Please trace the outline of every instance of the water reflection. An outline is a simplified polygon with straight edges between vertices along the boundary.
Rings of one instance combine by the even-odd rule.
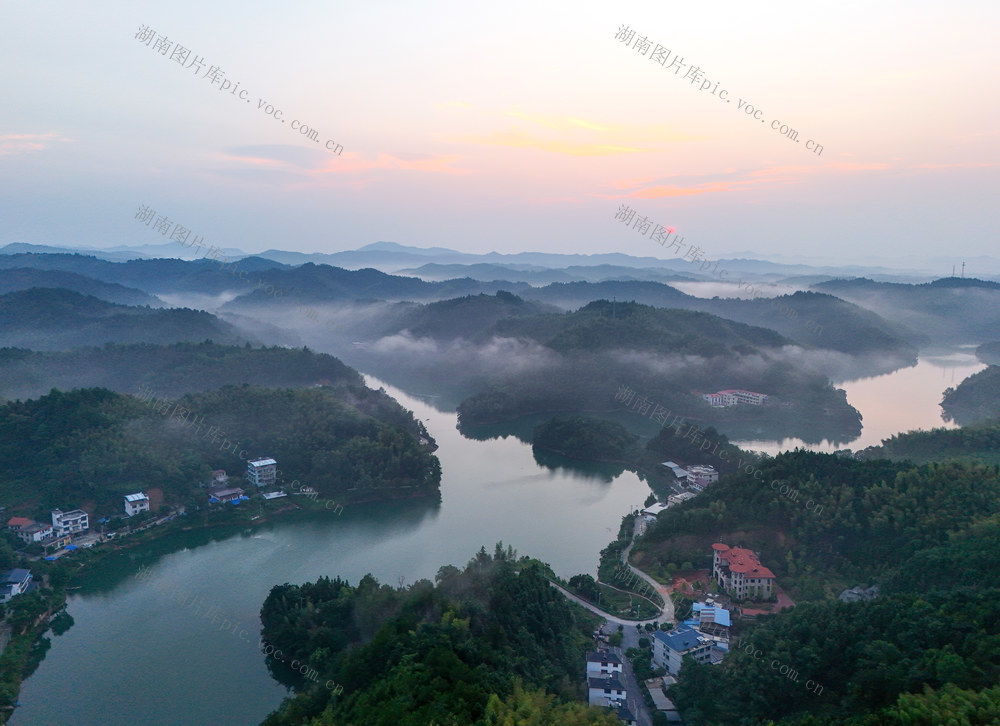
[[[955,428],[956,424],[944,420],[940,404],[944,390],[957,385],[967,377],[986,367],[974,357],[973,346],[964,346],[958,349],[922,353],[916,365],[900,369],[888,374],[835,382],[836,387],[846,390],[848,401],[863,414],[863,428],[860,436],[848,441],[832,441],[827,439],[817,442],[808,442],[796,437],[775,439],[749,437],[733,441],[743,448],[774,454],[798,448],[830,453],[846,446],[854,450],[880,445],[883,439],[913,430],[929,430],[935,428]]]

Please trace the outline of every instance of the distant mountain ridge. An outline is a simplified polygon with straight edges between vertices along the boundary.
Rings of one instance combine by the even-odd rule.
[[[33,288],[0,295],[0,347],[25,348],[33,350],[61,350],[113,343],[170,343],[211,339],[221,343],[242,343],[247,340],[231,325],[206,312],[184,308],[162,309],[119,305],[64,289]]]

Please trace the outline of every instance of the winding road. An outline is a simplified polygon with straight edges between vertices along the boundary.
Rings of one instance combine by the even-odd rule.
[[[648,623],[674,621],[674,607],[670,596],[668,587],[656,581],[645,573],[629,564],[628,557],[635,541],[641,530],[641,520],[637,517],[635,521],[632,540],[622,553],[622,562],[637,576],[649,584],[663,599],[664,605],[659,615],[653,618],[644,620],[635,620],[625,619],[612,615],[572,593],[557,583],[550,581],[552,585],[562,592],[564,596],[596,614],[605,618],[610,622],[622,625],[644,625]]]

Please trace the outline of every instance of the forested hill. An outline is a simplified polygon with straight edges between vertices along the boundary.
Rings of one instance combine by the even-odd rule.
[[[746,474],[725,477],[693,500],[665,511],[637,547],[633,562],[652,569],[685,560],[706,567],[712,541],[752,548],[798,604],[789,612],[764,617],[743,634],[743,642],[718,666],[684,665],[680,684],[671,690],[686,721],[707,726],[772,722],[792,726],[941,725],[973,703],[997,714],[998,694],[982,692],[1000,683],[1000,640],[995,627],[1000,618],[1000,591],[992,574],[1000,575],[1000,467],[952,463],[915,466],[909,462],[869,461],[798,451],[762,461],[758,480]],[[839,590],[856,585],[880,584],[882,594],[874,601],[847,604],[834,599]],[[799,673],[798,680],[783,677],[766,665],[774,661]],[[806,689],[807,679],[822,685],[821,691]],[[996,723],[971,719],[954,723]],[[756,660],[748,651],[764,654]]]
[[[269,658],[269,667],[279,680],[306,686],[265,721],[265,726],[432,726],[511,726],[516,723],[543,726],[616,726],[617,718],[577,700],[579,684],[595,618],[574,609],[548,581],[549,567],[498,546],[492,558],[483,548],[462,570],[450,565],[440,568],[434,583],[423,579],[401,590],[378,584],[369,574],[354,587],[339,579],[273,587],[261,609],[264,642],[282,651],[281,660],[306,662],[316,671],[315,685],[299,680],[275,658]]]
[[[876,312],[883,318],[908,330],[912,341],[927,342],[983,343],[984,332],[1000,330],[1000,284],[976,279],[951,277],[924,284],[911,284],[876,282],[869,279],[835,280],[816,284],[813,289],[831,294]]]
[[[242,343],[246,339],[229,324],[206,312],[182,308],[166,309],[118,305],[60,288],[33,288],[0,295],[0,346],[29,348],[35,350],[60,350],[110,343],[165,343],[210,339],[225,343]]]
[[[4,293],[35,288],[62,288],[110,302],[125,305],[140,305],[159,306],[163,304],[160,300],[139,290],[111,282],[100,281],[77,273],[57,270],[43,270],[28,268],[0,269],[0,293]]]
[[[859,452],[859,456],[868,459],[889,458],[895,460],[908,460],[918,463],[953,460],[993,464],[1000,464],[1000,421],[989,421],[954,429],[941,428],[928,431],[918,431],[895,435],[883,441],[881,446],[871,447]]]
[[[946,389],[941,405],[947,418],[963,425],[977,423],[993,419],[1000,419],[1000,366],[992,365],[983,370],[966,378],[957,387]]]
[[[498,322],[494,330],[500,335],[532,339],[558,352],[571,353],[617,349],[694,354],[710,356],[730,351],[750,352],[758,348],[777,348],[792,342],[769,329],[750,326],[728,320],[706,313],[683,310],[657,308],[632,302],[597,300],[572,313],[538,315],[530,317],[507,318]]]
[[[237,477],[245,473],[247,459],[266,455],[278,460],[286,481],[298,480],[341,503],[439,494],[440,466],[435,456],[417,442],[420,436],[430,439],[422,425],[385,393],[342,382],[334,387],[291,390],[232,385],[205,393],[189,394],[160,408],[104,389],[83,389],[0,406],[0,497],[9,513],[46,519],[51,508],[83,508],[97,516],[121,512],[122,495],[141,490],[160,489],[166,502],[196,506],[204,504],[204,492],[198,485],[208,480],[210,470],[222,469]]]
[[[667,564],[680,558],[694,562],[706,561],[712,542],[730,534],[741,541],[725,542],[760,550],[762,559],[794,597],[818,598],[828,589],[851,586],[858,579],[876,578],[901,565],[917,551],[946,543],[951,532],[1000,511],[1000,468],[956,462],[916,466],[908,462],[862,461],[835,455],[798,451],[765,458],[759,463],[760,475],[755,479],[745,473],[726,476],[695,499],[666,511],[636,549],[643,562]]]
[[[36,397],[56,388],[62,390],[77,388],[102,387],[122,393],[136,393],[141,385],[147,385],[162,396],[173,397],[234,384],[247,384],[278,388],[344,383],[362,385],[362,376],[335,357],[302,348],[231,346],[208,342],[165,345],[114,345],[63,352],[36,352],[20,349],[0,349],[0,397],[8,399],[24,399]]]

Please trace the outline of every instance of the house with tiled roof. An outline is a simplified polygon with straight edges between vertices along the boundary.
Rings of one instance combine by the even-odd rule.
[[[619,679],[617,673],[609,676],[588,678],[588,703],[592,706],[615,706],[622,705],[627,702],[626,689]]]
[[[767,599],[772,595],[775,576],[768,568],[762,565],[756,553],[747,549],[716,543],[712,545],[713,551],[713,576],[726,591],[736,600],[742,600],[751,597],[755,599]]]
[[[608,651],[595,651],[586,653],[586,669],[588,677],[596,677],[604,675],[619,674],[622,672],[622,661],[616,654]]]

